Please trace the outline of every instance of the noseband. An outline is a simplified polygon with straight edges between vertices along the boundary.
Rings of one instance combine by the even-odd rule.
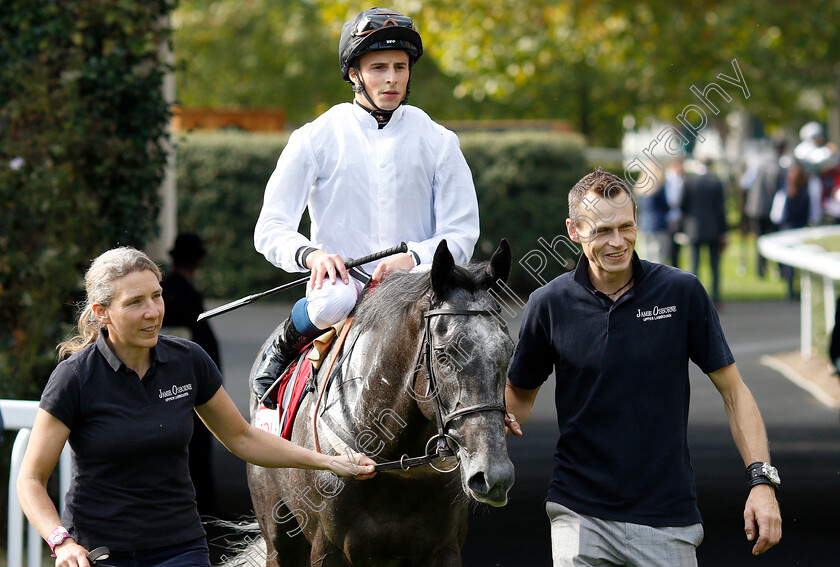
[[[456,419],[471,414],[489,411],[498,411],[506,415],[506,407],[502,404],[479,404],[462,408],[445,414],[438,387],[437,378],[434,368],[434,351],[433,336],[431,332],[431,318],[436,316],[451,315],[474,316],[495,316],[496,312],[488,310],[443,309],[428,310],[424,315],[424,327],[423,346],[417,358],[423,355],[429,381],[429,390],[432,394],[432,399],[434,407],[437,426],[437,433],[427,442],[424,456],[411,458],[404,454],[400,460],[377,464],[375,468],[377,472],[399,469],[406,471],[412,467],[428,464],[440,472],[451,472],[457,469],[457,466],[451,469],[439,469],[433,464],[436,459],[444,460],[448,457],[456,456],[455,452],[449,446],[447,439],[457,444],[455,440],[447,434],[448,425]],[[435,449],[432,453],[429,449],[434,441]]]

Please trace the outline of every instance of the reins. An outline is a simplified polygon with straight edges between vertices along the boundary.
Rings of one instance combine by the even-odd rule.
[[[418,355],[418,364],[420,356],[424,357],[429,381],[429,391],[433,397],[437,429],[437,433],[427,442],[425,450],[426,454],[422,456],[410,458],[405,454],[398,460],[375,464],[375,471],[381,472],[399,469],[405,471],[413,467],[428,464],[441,473],[454,471],[457,467],[443,470],[435,467],[434,461],[439,460],[444,461],[449,457],[456,456],[447,440],[457,443],[447,432],[449,424],[456,419],[471,414],[489,411],[499,411],[506,415],[506,407],[502,404],[478,404],[459,409],[444,415],[434,368],[434,354],[433,336],[431,332],[431,318],[436,316],[449,315],[476,316],[493,316],[495,312],[488,310],[444,309],[433,309],[424,313],[424,327],[423,346]],[[428,447],[435,441],[435,450],[431,453]],[[415,368],[420,366],[416,363]]]

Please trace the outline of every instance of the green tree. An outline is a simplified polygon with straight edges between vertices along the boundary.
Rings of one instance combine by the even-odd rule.
[[[182,0],[174,16],[178,102],[186,106],[211,107],[283,107],[293,122],[312,115],[340,101],[343,82],[337,71],[337,50],[320,18],[317,6],[309,2],[258,0],[243,2],[208,0]]]
[[[412,100],[438,119],[497,118],[566,119],[594,144],[618,145],[624,116],[630,113],[639,122],[651,117],[672,121],[685,105],[696,101],[688,88],[694,85],[702,88],[722,72],[731,74],[731,61],[736,58],[752,93],[749,101],[736,100],[730,111],[740,105],[769,125],[799,124],[806,117],[823,117],[838,101],[838,19],[840,7],[838,0],[812,0],[771,6],[757,0],[730,2],[707,0],[675,3],[663,0],[630,1],[626,0],[552,2],[547,0],[397,0],[390,5],[413,16],[424,36],[425,54],[413,77]],[[284,106],[295,124],[312,118],[327,105],[350,98],[336,71],[336,47],[342,22],[370,4],[355,1],[317,0],[270,5],[266,2],[201,2],[204,16],[195,16],[192,27],[179,26],[178,37],[203,33],[219,41],[212,58],[201,58],[184,42],[181,58],[192,61],[192,73],[218,83],[257,90],[270,84],[268,99],[250,95],[226,100],[223,104]],[[240,50],[247,27],[239,26],[237,33],[212,28],[228,24],[211,16],[220,4],[253,20],[273,23],[253,49]],[[249,67],[250,62],[268,58],[259,53],[289,54],[288,63],[304,71],[289,75],[278,65]],[[211,98],[184,79],[182,93],[184,104],[198,104]],[[293,29],[307,29],[301,37],[285,37],[291,21]],[[214,66],[225,71],[215,75]]]
[[[352,91],[339,74],[338,45],[342,22],[369,5],[359,3],[334,3],[328,6],[317,2],[275,2],[263,0],[245,2],[226,0],[181,0],[174,16],[177,89],[177,101],[187,107],[279,107],[285,109],[289,125],[295,127],[313,119],[332,105],[351,100]],[[439,119],[469,118],[470,104],[453,104],[451,93],[457,82],[439,71],[433,58],[425,57],[412,76],[411,102],[422,107]]]
[[[79,297],[80,275],[93,257],[115,244],[143,245],[157,231],[158,196],[166,155],[161,145],[169,115],[160,87],[165,67],[159,60],[159,48],[170,32],[163,23],[172,6],[165,0],[126,0],[116,3],[87,0],[36,2],[7,0],[0,4],[0,281],[0,397],[36,397],[55,363],[55,346],[74,316],[73,302]]]
[[[773,6],[754,0],[731,2],[712,0],[675,3],[663,0],[594,2],[582,0],[561,3],[542,1],[520,3],[497,1],[481,11],[482,1],[456,2],[441,0],[424,3],[423,13],[435,22],[435,45],[447,53],[440,58],[441,68],[462,78],[459,87],[474,95],[498,97],[516,106],[520,101],[544,114],[546,110],[536,105],[535,93],[558,94],[556,113],[569,119],[589,137],[604,140],[621,131],[621,115],[632,114],[640,121],[650,116],[671,121],[687,104],[696,102],[689,89],[693,85],[702,88],[722,73],[732,76],[732,59],[738,62],[750,88],[750,100],[737,99],[733,102],[770,125],[796,124],[816,110],[823,118],[828,107],[837,105],[840,55],[834,48],[840,36],[836,22],[840,14],[840,2],[815,0]]]

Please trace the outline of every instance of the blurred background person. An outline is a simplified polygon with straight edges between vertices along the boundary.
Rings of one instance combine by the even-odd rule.
[[[835,323],[831,335],[829,345],[829,356],[836,375],[840,375],[840,300],[839,298],[835,306]]]
[[[775,196],[780,190],[784,190],[786,172],[790,160],[786,157],[787,143],[785,139],[778,139],[773,142],[773,152],[764,154],[752,171],[748,171],[742,179],[742,186],[747,192],[744,213],[748,219],[750,231],[757,237],[776,231],[778,227],[771,219],[771,210]],[[766,274],[766,260],[761,254],[757,252],[757,271],[760,278],[764,278]],[[745,179],[749,174],[750,180]]]
[[[823,128],[819,123],[811,121],[803,125],[799,132],[800,142],[794,149],[794,157],[813,173],[820,174],[838,163],[838,156],[837,149],[833,144],[827,143]]]
[[[806,227],[809,223],[817,223],[821,216],[819,197],[821,193],[821,183],[815,175],[809,174],[809,169],[799,159],[795,159],[786,174],[785,189],[786,198],[780,221],[781,229],[786,230]],[[782,276],[787,280],[788,299],[793,300],[797,297],[794,287],[794,270],[791,266],[781,265],[780,269]]]
[[[172,262],[166,271],[162,285],[167,307],[163,326],[177,332],[176,328],[186,327],[189,331],[189,336],[185,337],[200,345],[221,370],[221,363],[218,342],[207,320],[197,321],[198,316],[205,311],[202,295],[194,285],[194,276],[206,258],[207,252],[201,237],[193,233],[182,233],[177,236],[173,247],[169,252]]]
[[[207,320],[197,321],[198,316],[205,311],[202,295],[194,285],[194,276],[206,257],[206,250],[202,240],[196,233],[182,233],[177,236],[173,247],[169,252],[173,262],[166,271],[161,285],[166,308],[163,320],[163,333],[182,337],[192,341],[202,347],[221,371],[221,362],[217,340]],[[193,436],[189,444],[189,469],[195,487],[198,510],[201,515],[216,514],[212,465],[212,436],[199,417],[195,413]]]
[[[671,248],[669,244],[671,237],[668,220],[669,208],[665,192],[664,184],[660,184],[652,191],[646,193],[638,192],[637,197],[639,223],[642,236],[643,251],[645,259],[658,263],[664,263],[670,261]]]
[[[684,162],[682,157],[676,157],[670,163],[666,169],[665,173],[664,190],[669,209],[667,217],[669,237],[668,242],[667,260],[673,267],[679,267],[679,260],[681,245],[677,242],[678,234],[682,234],[682,214],[681,205],[684,189]]]
[[[834,144],[827,142],[822,125],[814,121],[804,124],[799,132],[800,142],[794,149],[794,156],[805,170],[807,175],[815,177],[820,181],[819,192],[816,185],[812,183],[809,187],[811,214],[811,222],[817,224],[822,222],[823,213],[827,214],[834,223],[840,221],[840,203],[835,196],[835,189],[838,184],[838,164],[840,164],[840,154]]]
[[[690,240],[692,259],[692,272],[698,276],[701,248],[707,249],[712,276],[712,288],[711,297],[716,306],[720,306],[721,299],[720,290],[720,262],[721,254],[726,242],[727,225],[725,207],[725,192],[722,182],[711,170],[711,160],[705,157],[699,164],[697,174],[688,177],[685,182],[681,205],[683,216],[684,231]]]

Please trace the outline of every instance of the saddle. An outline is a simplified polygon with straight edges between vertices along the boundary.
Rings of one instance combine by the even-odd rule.
[[[349,319],[337,324],[315,339],[301,351],[281,373],[260,401],[254,420],[254,426],[291,441],[294,424],[298,411],[307,395],[316,390],[318,370],[327,359],[333,347],[341,348],[341,340],[337,345],[335,340],[345,325],[349,327]],[[277,404],[273,410],[264,404],[268,397]],[[331,363],[326,372],[332,367]],[[332,361],[337,357],[337,352]]]

